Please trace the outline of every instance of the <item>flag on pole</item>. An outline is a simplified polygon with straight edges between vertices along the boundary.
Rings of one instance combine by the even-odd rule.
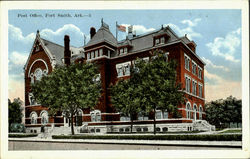
[[[119,31],[126,32],[126,27],[122,25],[117,25],[117,28]]]

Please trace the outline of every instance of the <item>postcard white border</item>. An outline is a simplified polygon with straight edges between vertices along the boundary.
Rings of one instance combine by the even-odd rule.
[[[58,1],[53,2],[49,1],[39,2],[22,1],[18,2],[4,1],[1,2],[1,40],[0,38],[1,44],[1,156],[4,158],[48,158],[46,159],[55,158],[122,158],[199,158],[203,157],[210,158],[245,158],[249,157],[249,45],[249,28],[248,30],[249,22],[249,17],[248,1],[196,1],[192,1],[138,1],[134,2],[130,1],[88,1],[83,2],[77,1],[73,2],[65,1]],[[153,151],[149,150],[145,151],[130,151],[126,150],[120,151],[8,151],[8,136],[7,132],[8,106],[8,53],[8,10],[11,9],[241,9],[242,11],[242,90],[243,112],[243,116],[242,120],[243,124],[243,150],[208,150],[210,151],[202,150],[169,150]]]

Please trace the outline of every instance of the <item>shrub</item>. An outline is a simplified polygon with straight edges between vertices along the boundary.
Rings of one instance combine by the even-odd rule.
[[[24,133],[25,133],[25,126],[22,124],[16,123],[12,123],[10,126],[10,132]]]
[[[8,136],[13,138],[17,138],[30,137],[35,137],[39,134],[9,134]]]
[[[93,135],[95,136],[89,135],[74,135],[76,136],[68,135],[69,136],[61,135],[53,135],[52,138],[55,139],[119,139],[117,140],[121,139],[140,140],[192,140],[211,141],[241,141],[242,139],[242,135],[240,134],[232,134],[228,135],[224,134],[221,134],[217,135]]]

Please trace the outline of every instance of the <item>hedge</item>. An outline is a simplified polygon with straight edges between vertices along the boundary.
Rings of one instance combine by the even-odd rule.
[[[232,134],[228,135],[224,134],[219,134],[217,135],[53,135],[52,138],[55,139],[119,139],[117,140],[121,139],[140,140],[191,140],[210,141],[241,141],[242,139],[242,135],[240,134]]]
[[[31,137],[35,137],[39,135],[37,134],[10,134],[7,136],[14,138],[18,138]]]

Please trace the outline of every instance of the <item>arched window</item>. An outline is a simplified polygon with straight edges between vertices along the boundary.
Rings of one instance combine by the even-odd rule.
[[[48,112],[45,110],[43,110],[40,114],[41,119],[41,123],[42,125],[46,125],[48,122]]]
[[[101,111],[99,110],[95,110],[91,112],[90,111],[91,116],[91,120],[92,122],[101,121]]]
[[[30,105],[36,105],[37,104],[34,98],[34,97],[33,93],[29,93],[28,98],[29,96],[29,101]]]
[[[34,73],[35,79],[35,80],[40,81],[43,75],[43,72],[41,68],[37,68]]]
[[[32,124],[37,124],[37,113],[33,111],[33,113],[32,111],[30,115],[31,123]]]
[[[186,107],[186,118],[189,119],[191,118],[191,111],[190,113],[191,109],[191,105],[190,102],[187,102]]]
[[[198,119],[197,118],[196,114],[197,112],[197,105],[195,103],[193,107],[193,113],[194,111],[193,116],[194,120]]]
[[[203,110],[201,105],[200,104],[199,111],[199,119],[202,120],[202,114]]]

